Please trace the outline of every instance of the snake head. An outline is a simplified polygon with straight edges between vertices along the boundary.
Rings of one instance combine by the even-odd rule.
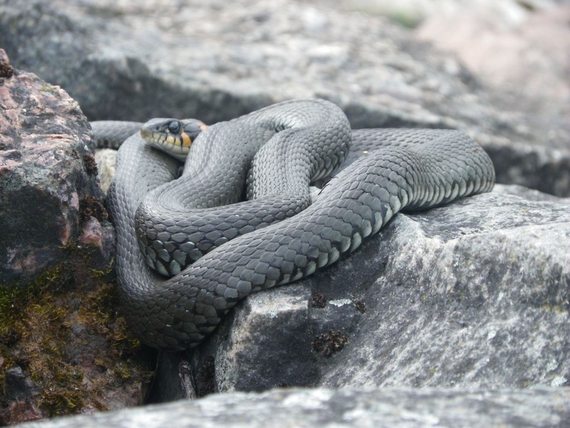
[[[155,118],[144,124],[140,132],[143,139],[152,146],[163,151],[172,156],[180,160],[184,161],[194,140],[201,132],[208,127],[201,121],[194,119],[189,119],[181,120],[169,118]]]

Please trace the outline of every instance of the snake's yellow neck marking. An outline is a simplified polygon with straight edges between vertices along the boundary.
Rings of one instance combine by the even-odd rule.
[[[189,149],[192,143],[192,141],[190,137],[185,132],[181,134],[181,136],[182,146]]]

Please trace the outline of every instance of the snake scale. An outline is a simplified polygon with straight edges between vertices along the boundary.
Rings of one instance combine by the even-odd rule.
[[[178,178],[179,161],[149,146],[139,134],[131,135],[119,149],[115,176],[108,195],[108,203],[117,231],[117,277],[124,311],[130,328],[148,345],[167,350],[179,350],[194,347],[214,330],[224,315],[238,302],[251,293],[295,281],[337,261],[341,255],[354,251],[363,240],[375,234],[399,211],[416,211],[444,205],[458,198],[492,190],[495,174],[491,160],[480,146],[460,131],[424,129],[384,129],[352,130],[342,110],[326,100],[309,99],[290,101],[273,105],[233,120],[206,127],[196,121],[187,126],[196,133],[182,175]],[[343,164],[343,169],[324,186],[312,205],[309,184],[330,177]]]

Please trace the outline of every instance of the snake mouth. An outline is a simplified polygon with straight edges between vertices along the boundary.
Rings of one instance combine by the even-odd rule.
[[[189,119],[181,120],[169,118],[167,119],[161,118],[157,118],[151,120],[144,124],[140,132],[141,137],[150,145],[165,152],[170,155],[180,160],[185,160],[192,144],[199,134],[207,128],[207,125],[200,121],[195,119]]]

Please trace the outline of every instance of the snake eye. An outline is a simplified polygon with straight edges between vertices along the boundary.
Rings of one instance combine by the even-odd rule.
[[[176,120],[172,121],[168,124],[168,129],[170,133],[174,134],[178,134],[180,131],[181,125],[180,127],[180,122]]]

